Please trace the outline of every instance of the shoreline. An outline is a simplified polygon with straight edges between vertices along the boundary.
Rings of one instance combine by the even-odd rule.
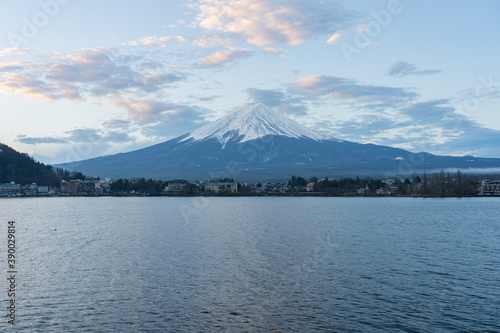
[[[80,198],[113,197],[123,197],[121,198],[130,197],[158,197],[181,198],[210,197],[291,197],[321,197],[344,198],[500,198],[500,195],[455,195],[447,196],[425,195],[333,195],[322,193],[300,193],[292,194],[270,193],[264,194],[244,194],[212,195],[208,194],[192,195],[168,195],[164,194],[156,195],[120,194],[90,195],[61,195],[39,196],[10,196],[0,197],[0,199],[12,199],[35,198]]]

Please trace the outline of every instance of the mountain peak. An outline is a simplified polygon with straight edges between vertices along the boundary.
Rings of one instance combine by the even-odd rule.
[[[213,138],[217,139],[223,147],[230,139],[239,139],[238,142],[243,142],[256,139],[270,135],[283,136],[295,138],[308,138],[316,141],[331,140],[337,140],[335,139],[318,133],[290,119],[276,109],[260,103],[254,104],[247,104],[238,108],[227,115],[190,133],[182,141],[192,139],[195,141],[201,141]]]

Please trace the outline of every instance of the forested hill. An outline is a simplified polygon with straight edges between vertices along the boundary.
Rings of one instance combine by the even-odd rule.
[[[56,170],[62,175],[58,175],[52,166],[37,162],[26,153],[20,153],[6,145],[0,143],[0,183],[7,183],[13,181],[19,184],[26,184],[37,183],[38,185],[57,186],[60,184],[60,180],[64,174],[64,170]]]

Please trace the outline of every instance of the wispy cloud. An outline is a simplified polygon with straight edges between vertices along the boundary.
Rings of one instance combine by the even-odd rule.
[[[302,44],[311,37],[318,34],[330,34],[341,27],[352,18],[353,14],[340,5],[337,1],[327,1],[315,0],[306,2],[295,0],[286,2],[273,0],[243,0],[239,1],[223,0],[198,0],[189,5],[198,12],[194,25],[210,31],[221,31],[243,36],[249,44],[261,47],[279,44],[294,45]]]
[[[181,36],[166,36],[162,37],[152,36],[148,36],[150,37],[145,37],[138,40],[131,41],[126,43],[122,43],[122,45],[136,46],[140,45],[144,46],[159,47],[163,48],[169,43],[175,42],[180,43],[184,43],[193,39],[191,37]]]
[[[371,143],[397,147],[417,152],[426,151],[443,155],[463,155],[467,153],[477,156],[499,156],[500,149],[496,143],[500,141],[500,131],[490,130],[458,112],[451,99],[420,101],[421,96],[415,91],[400,87],[392,87],[364,84],[352,79],[322,75],[311,75],[302,77],[280,89],[267,89],[249,88],[245,90],[251,102],[261,102],[280,109],[288,114],[300,117],[306,116],[310,126],[322,132],[346,140],[364,143]],[[314,109],[327,107],[334,103],[344,110],[356,110],[352,113],[344,113],[339,118],[325,117],[314,113]]]
[[[267,105],[273,107],[280,105],[284,103],[286,99],[286,95],[283,91],[276,89],[271,89],[267,90],[265,89],[249,88],[244,91],[249,95],[251,101],[254,103],[262,103]]]
[[[172,102],[172,98],[166,93],[167,89],[175,88],[187,80],[188,74],[178,71],[171,71],[169,66],[160,60],[153,59],[140,52],[136,54],[126,54],[117,49],[99,48],[81,50],[71,54],[56,53],[50,56],[37,56],[33,62],[14,60],[0,60],[0,94],[13,94],[53,102],[64,100],[80,102],[92,99],[98,106],[107,101],[114,108],[126,111],[117,119],[104,121],[101,125],[101,129],[79,129],[61,136],[37,136],[23,135],[18,137],[17,142],[33,145],[53,145],[58,144],[73,145],[82,142],[94,142],[106,145],[100,152],[124,144],[135,146],[137,141],[152,143],[192,130],[200,124],[204,124],[209,110],[186,104]],[[247,50],[231,49],[229,54],[216,54],[211,58],[206,59],[203,65],[207,67],[223,66],[246,55]]]
[[[482,127],[469,118],[457,113],[455,108],[450,105],[450,101],[446,99],[421,102],[410,102],[396,109],[394,114],[390,115],[381,113],[360,115],[348,120],[334,120],[324,119],[322,124],[318,122],[318,127],[333,129],[334,135],[342,139],[364,143],[371,143],[396,147],[416,152],[425,151],[441,155],[452,155],[461,156],[465,154],[477,156],[496,156],[500,155],[500,149],[496,143],[500,141],[500,132]]]
[[[116,130],[128,130],[131,124],[131,122],[130,120],[118,119],[110,119],[112,120],[105,121],[103,124],[105,127]]]
[[[291,87],[291,91],[310,99],[328,96],[340,99],[351,99],[359,102],[380,104],[393,106],[393,107],[412,100],[419,96],[418,94],[403,88],[371,85],[361,84],[355,80],[338,77],[322,75],[311,75],[298,79]]]
[[[146,93],[154,92],[183,80],[183,74],[169,72],[164,68],[156,66],[153,71],[143,59],[131,59],[112,49],[99,48],[82,50],[72,54],[58,54],[37,63],[31,63],[27,62],[20,65],[16,62],[4,62],[4,67],[0,68],[0,93],[22,95],[27,97],[41,99],[52,102],[57,100],[66,99],[77,101],[82,101],[89,97],[112,95],[127,90]]]
[[[449,121],[457,121],[458,114],[456,114],[454,108],[446,105],[449,101],[445,99],[440,100],[436,100],[416,103],[409,103],[400,109],[402,114],[411,117],[414,123],[427,124],[441,124],[445,123]]]
[[[145,100],[140,100],[127,98],[123,98],[119,96],[115,96],[110,98],[112,104],[120,108],[127,110],[130,118],[134,120],[149,121],[156,120],[160,119],[162,113],[169,109],[169,105],[164,103],[160,102]]]
[[[230,49],[214,53],[200,60],[198,64],[192,66],[195,68],[199,68],[222,67],[227,66],[237,60],[250,57],[251,53],[252,52],[248,49],[230,47]]]
[[[253,103],[262,103],[274,107],[278,109],[282,112],[289,115],[300,116],[306,115],[308,110],[304,102],[299,98],[297,98],[288,92],[284,91],[280,89],[265,89],[249,88],[245,90],[245,91],[249,97],[249,100]]]
[[[23,55],[27,55],[32,53],[31,49],[26,48],[12,47],[10,48],[6,48],[2,50],[0,50],[0,57],[9,55],[11,56],[13,55],[18,56]]]
[[[402,78],[403,77],[411,75],[430,75],[437,74],[443,71],[439,70],[418,70],[416,66],[412,64],[405,62],[399,61],[391,66],[388,72],[388,75]]]
[[[94,143],[98,142],[115,143],[123,143],[130,142],[134,140],[128,133],[117,131],[111,131],[105,132],[101,130],[87,128],[85,129],[77,129],[65,132],[65,135],[61,136],[29,137],[25,135],[18,135],[15,141],[22,143],[31,145],[44,144],[57,144],[80,143]]]
[[[331,45],[335,45],[341,42],[342,40],[340,33],[336,32],[326,41],[326,43]]]
[[[31,145],[42,144],[65,144],[70,142],[67,139],[54,137],[29,137],[25,135],[18,135],[16,141],[22,143]]]
[[[220,45],[227,46],[238,44],[240,43],[240,39],[235,37],[226,36],[221,34],[214,34],[207,36],[199,36],[193,39],[192,44],[199,47],[205,48],[209,48]]]
[[[165,48],[168,44],[177,43],[189,43],[197,47],[206,48],[210,48],[218,46],[229,46],[239,44],[241,45],[242,39],[235,36],[227,36],[223,33],[216,33],[216,34],[197,36],[162,36],[164,37],[152,36],[144,37],[139,39],[130,41],[122,44],[122,46],[140,46],[158,48]]]
[[[132,98],[123,98],[119,96],[115,96],[110,99],[113,105],[127,110],[129,118],[133,120],[145,123],[151,123],[156,125],[160,123],[164,126],[176,126],[180,128],[194,129],[197,123],[203,123],[205,117],[209,111],[205,109],[194,106],[156,101],[131,99]]]
[[[279,48],[269,47],[262,47],[261,49],[265,52],[279,57],[283,57],[286,55],[287,51]]]

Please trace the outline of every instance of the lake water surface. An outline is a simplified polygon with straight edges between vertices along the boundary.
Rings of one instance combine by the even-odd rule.
[[[296,198],[292,197],[230,198],[33,198],[0,200],[2,282],[0,286],[2,305],[0,331],[33,332],[358,332],[500,332],[500,202],[499,198],[431,199],[399,198]],[[7,324],[7,222],[10,218],[16,221],[17,270],[16,283],[16,327]]]

